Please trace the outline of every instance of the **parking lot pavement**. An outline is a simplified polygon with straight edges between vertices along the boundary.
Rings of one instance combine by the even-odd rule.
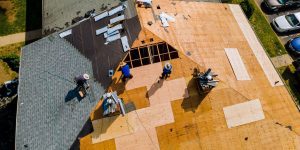
[[[266,16],[269,22],[271,23],[272,20],[277,17],[283,15],[296,12],[300,12],[300,8],[291,10],[279,11],[281,12],[275,13],[271,12],[267,10],[263,2],[263,0],[256,0],[257,3]],[[300,36],[300,31],[295,31],[297,32],[294,32],[282,35],[278,34],[277,34],[279,37],[282,43],[282,44],[286,44],[286,42],[293,38],[297,36]]]

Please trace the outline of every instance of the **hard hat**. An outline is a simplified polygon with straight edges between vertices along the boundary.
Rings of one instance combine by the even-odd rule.
[[[107,93],[106,96],[107,97],[111,97],[113,95],[111,93]]]
[[[122,67],[126,65],[126,63],[125,62],[121,62],[120,66]]]
[[[86,74],[83,74],[84,79],[89,80],[89,75],[85,73]]]
[[[208,80],[212,80],[212,76],[210,75],[208,75],[207,78]]]
[[[172,67],[172,66],[168,61],[165,65],[166,70],[167,69],[171,69]]]
[[[108,100],[107,98],[107,102],[110,104],[114,103],[113,102],[113,100],[109,98]]]

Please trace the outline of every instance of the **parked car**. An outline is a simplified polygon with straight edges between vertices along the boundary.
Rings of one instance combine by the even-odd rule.
[[[287,48],[293,52],[294,53],[298,55],[300,55],[300,37],[295,37],[297,38],[294,38],[288,41],[287,44]]]
[[[298,13],[294,13],[281,16],[277,17],[273,19],[272,24],[277,32],[285,32],[292,31],[300,29],[300,12],[296,12]]]
[[[300,7],[300,1],[298,0],[264,0],[264,2],[268,9],[270,9],[272,11],[278,11],[280,9],[287,8],[296,7]]]

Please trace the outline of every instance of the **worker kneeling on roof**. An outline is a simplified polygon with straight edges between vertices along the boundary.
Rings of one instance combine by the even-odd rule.
[[[123,75],[122,80],[124,82],[127,80],[125,79],[130,79],[134,76],[131,75],[129,65],[124,62],[123,62],[119,65],[121,66],[121,70]]]
[[[163,72],[160,78],[163,79],[167,79],[167,77],[169,77],[172,71],[172,65],[168,62],[164,65]]]

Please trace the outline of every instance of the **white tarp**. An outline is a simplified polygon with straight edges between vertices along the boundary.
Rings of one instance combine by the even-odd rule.
[[[59,34],[59,35],[62,39],[64,37],[72,34],[72,29],[65,31]]]
[[[124,53],[125,52],[129,50],[130,49],[127,36],[123,36],[122,38],[121,36],[121,41],[123,48]]]
[[[105,12],[95,16],[94,18],[95,22],[100,20],[108,16],[108,12],[107,11]]]
[[[126,16],[123,15],[110,19],[110,24],[111,24],[121,21],[125,19],[125,17]]]
[[[99,35],[107,31],[108,31],[108,27],[107,26],[100,29],[97,29],[96,31],[96,35]]]

